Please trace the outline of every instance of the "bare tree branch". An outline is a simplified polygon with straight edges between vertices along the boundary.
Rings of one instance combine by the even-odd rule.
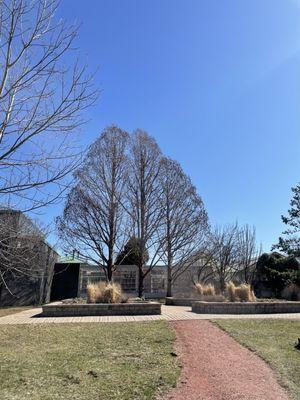
[[[131,236],[129,217],[124,208],[124,200],[128,176],[128,145],[129,135],[117,127],[113,126],[106,129],[101,135],[91,146],[82,166],[77,170],[74,176],[76,181],[68,196],[63,216],[57,219],[59,234],[69,251],[74,249],[81,255],[86,257],[101,267],[105,273],[107,280],[111,281],[116,262],[116,258],[120,250]]]
[[[55,14],[58,4],[56,0],[1,0],[0,5],[0,198],[2,203],[8,203],[15,208],[26,210],[36,209],[56,200],[65,187],[59,184],[78,164],[80,150],[76,144],[74,133],[78,127],[84,123],[81,113],[95,101],[97,94],[92,85],[92,77],[86,74],[86,66],[80,66],[76,60],[69,68],[65,67],[70,61],[66,57],[70,57],[77,34],[77,26],[67,26],[64,21],[56,21]]]
[[[162,207],[159,199],[162,193],[162,189],[159,181],[161,152],[155,140],[145,132],[140,130],[136,130],[131,140],[130,159],[130,173],[128,183],[128,202],[129,206],[127,210],[131,218],[134,229],[134,235],[137,239],[140,247],[140,255],[137,267],[139,272],[139,287],[138,289],[139,297],[142,297],[144,292],[144,279],[160,260],[161,256],[160,252],[161,246],[161,237],[159,233],[162,221]],[[145,253],[150,255],[149,262],[146,267],[144,257]]]
[[[167,296],[172,296],[172,286],[177,279],[185,272],[197,261],[198,251],[204,241],[208,228],[208,218],[202,200],[198,194],[189,177],[186,176],[179,164],[175,161],[168,158],[163,158],[161,162],[160,178],[160,184],[162,188],[162,196],[158,199],[161,203],[163,223],[161,233],[162,237],[162,259],[166,263],[168,270]]]

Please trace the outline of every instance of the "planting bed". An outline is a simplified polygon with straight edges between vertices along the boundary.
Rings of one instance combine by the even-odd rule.
[[[161,304],[154,302],[119,303],[115,303],[105,304],[101,303],[93,304],[64,304],[61,302],[48,304],[43,306],[43,311],[42,316],[49,317],[85,316],[109,316],[132,315],[157,315],[161,314]]]
[[[260,314],[293,313],[300,313],[300,302],[294,301],[295,302],[290,301],[280,302],[282,301],[264,302],[214,302],[196,301],[192,303],[192,312],[202,314]]]
[[[166,305],[183,306],[192,306],[193,301],[194,302],[198,300],[194,298],[180,298],[170,297],[166,297],[165,303]]]
[[[193,303],[198,301],[223,302],[225,301],[225,297],[221,295],[215,295],[211,296],[198,296],[196,299],[194,296],[194,298],[166,297],[165,303],[166,305],[183,306],[192,306]]]

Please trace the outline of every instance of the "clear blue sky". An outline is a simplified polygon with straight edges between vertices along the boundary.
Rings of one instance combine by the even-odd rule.
[[[212,223],[240,222],[254,225],[265,251],[276,241],[282,229],[280,215],[287,210],[291,194],[290,188],[300,180],[300,0],[71,0],[62,0],[59,15],[70,21],[78,20],[82,23],[77,43],[84,58],[92,71],[99,67],[95,81],[102,91],[98,103],[88,114],[91,120],[82,133],[82,143],[91,143],[105,126],[114,123],[129,131],[138,127],[146,130],[155,137],[163,152],[179,161],[193,180],[204,200]],[[52,209],[53,216],[60,211],[59,206]]]

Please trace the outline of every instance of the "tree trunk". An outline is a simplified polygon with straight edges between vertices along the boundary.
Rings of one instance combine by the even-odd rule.
[[[138,297],[141,298],[144,296],[144,275],[142,269],[143,268],[139,268],[138,283]]]
[[[109,284],[112,280],[112,265],[108,265],[107,268],[107,280]]]
[[[170,223],[170,216],[169,203],[169,199],[167,196],[167,208],[166,206],[167,212],[167,297],[171,297],[172,295],[172,269],[173,265],[172,248],[171,242]]]
[[[172,264],[169,259],[167,269],[167,297],[172,297]]]
[[[168,297],[172,297],[172,280],[168,278],[170,277],[168,276],[167,285],[167,292],[166,296]],[[169,275],[169,271],[168,270],[168,275]]]
[[[224,277],[220,277],[220,281],[219,284],[220,282],[220,287],[221,293],[224,293],[226,286]]]

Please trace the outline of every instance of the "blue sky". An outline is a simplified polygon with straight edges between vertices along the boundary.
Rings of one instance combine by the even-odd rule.
[[[94,83],[101,88],[101,94],[95,107],[87,112],[90,121],[81,132],[82,145],[90,144],[105,126],[114,123],[129,131],[138,127],[146,130],[155,137],[163,152],[179,161],[190,176],[203,198],[212,223],[221,224],[231,222],[248,223],[256,227],[258,240],[262,242],[264,250],[268,251],[282,230],[280,215],[288,209],[291,194],[290,190],[300,179],[300,0],[85,0],[62,0],[59,15],[71,22],[77,20],[82,24],[77,42],[82,59],[92,72],[98,68]],[[52,216],[57,215],[63,207],[58,206],[49,211]]]

